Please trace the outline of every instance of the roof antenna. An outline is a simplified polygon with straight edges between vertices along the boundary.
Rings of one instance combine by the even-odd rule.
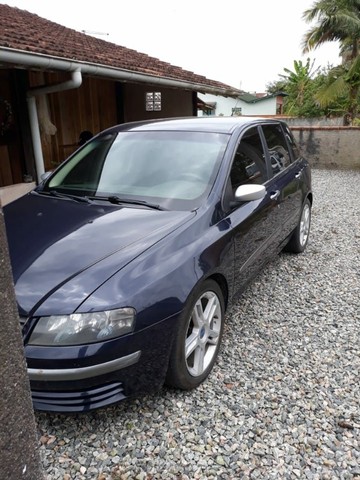
[[[81,30],[81,32],[87,34],[97,36],[109,36],[109,33],[104,32],[100,32],[88,30]]]

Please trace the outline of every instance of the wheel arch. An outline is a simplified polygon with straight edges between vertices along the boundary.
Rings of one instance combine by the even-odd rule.
[[[215,273],[206,278],[206,280],[212,280],[216,282],[219,286],[223,295],[225,311],[227,310],[229,298],[229,289],[228,284],[226,279],[222,274],[218,273]]]

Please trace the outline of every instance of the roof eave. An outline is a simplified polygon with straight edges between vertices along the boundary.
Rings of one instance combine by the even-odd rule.
[[[31,52],[0,46],[0,63],[10,64],[17,68],[26,68],[30,67],[47,71],[80,71],[85,74],[126,82],[143,83],[147,83],[164,87],[179,88],[200,92],[209,93],[226,96],[235,97],[239,96],[239,91],[204,84],[196,83],[164,77],[140,73],[129,70],[112,67],[106,65],[79,61],[70,59]]]

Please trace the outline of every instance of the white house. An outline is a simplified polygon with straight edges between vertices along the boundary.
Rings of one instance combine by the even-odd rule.
[[[198,94],[199,101],[198,106],[198,116],[211,115],[223,116],[246,115],[274,115],[283,113],[283,99],[286,94],[281,92],[274,94],[252,94],[244,92],[244,93],[236,98],[224,97],[211,94]]]

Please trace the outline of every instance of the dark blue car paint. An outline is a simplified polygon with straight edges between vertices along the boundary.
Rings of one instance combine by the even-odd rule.
[[[133,396],[142,391],[151,392],[159,389],[163,383],[167,368],[169,353],[169,346],[172,340],[173,330],[176,325],[176,318],[169,318],[158,323],[149,328],[126,337],[100,344],[94,344],[81,347],[37,347],[25,346],[26,360],[35,368],[43,368],[45,363],[47,368],[73,368],[105,362],[141,349],[140,361],[136,364],[107,375],[74,382],[31,382],[34,407],[40,410],[57,411],[85,411],[107,405],[115,401],[111,395],[98,404],[98,397],[91,394],[86,398],[86,392],[101,385],[111,386],[115,383],[121,383],[123,396],[119,400]],[[36,400],[39,395],[42,400]]]
[[[115,207],[109,204],[103,206],[78,203],[67,200],[46,197],[30,194],[23,199],[8,206],[6,215],[14,221],[14,225],[8,224],[9,230],[16,228],[17,234],[10,250],[18,303],[21,311],[30,316],[74,312],[83,301],[101,284],[144,250],[195,214],[186,212],[160,212],[146,209]],[[31,241],[24,250],[21,241],[33,231]],[[24,221],[16,226],[19,215],[24,215]],[[124,225],[115,231],[111,225]],[[141,231],[137,226],[141,223]],[[56,310],[61,306],[61,312]],[[35,285],[33,278],[37,278]]]
[[[120,399],[161,386],[164,380],[174,332],[180,315],[192,290],[207,277],[215,277],[223,290],[225,300],[241,292],[264,264],[280,249],[299,221],[301,207],[307,197],[311,196],[309,166],[302,158],[295,160],[287,171],[272,178],[265,184],[266,194],[263,199],[245,203],[230,211],[224,211],[224,192],[234,150],[247,124],[237,126],[214,122],[214,131],[235,132],[230,139],[212,191],[202,206],[193,212],[177,211],[160,211],[131,206],[127,207],[96,201],[89,204],[32,193],[5,207],[5,217],[20,315],[33,317],[25,327],[25,350],[29,368],[79,368],[109,361],[138,350],[142,352],[139,362],[112,374],[76,382],[31,382],[32,391],[42,392],[42,401],[37,401],[34,394],[34,407],[45,410],[82,411],[112,403],[114,398]],[[132,305],[137,313],[134,333],[105,342],[79,346],[44,347],[28,345],[26,341],[38,316],[69,313],[98,311]],[[122,394],[118,397],[109,396],[100,401],[90,399],[81,403],[81,391],[120,381]],[[46,404],[48,392],[74,392],[74,403],[61,405],[61,400]],[[180,128],[177,122],[150,123],[152,129]],[[108,130],[139,128],[149,128],[149,123],[121,126]],[[190,118],[186,128],[202,128],[201,122]],[[254,120],[250,126],[261,124],[261,120]],[[279,196],[272,198],[278,190]]]

